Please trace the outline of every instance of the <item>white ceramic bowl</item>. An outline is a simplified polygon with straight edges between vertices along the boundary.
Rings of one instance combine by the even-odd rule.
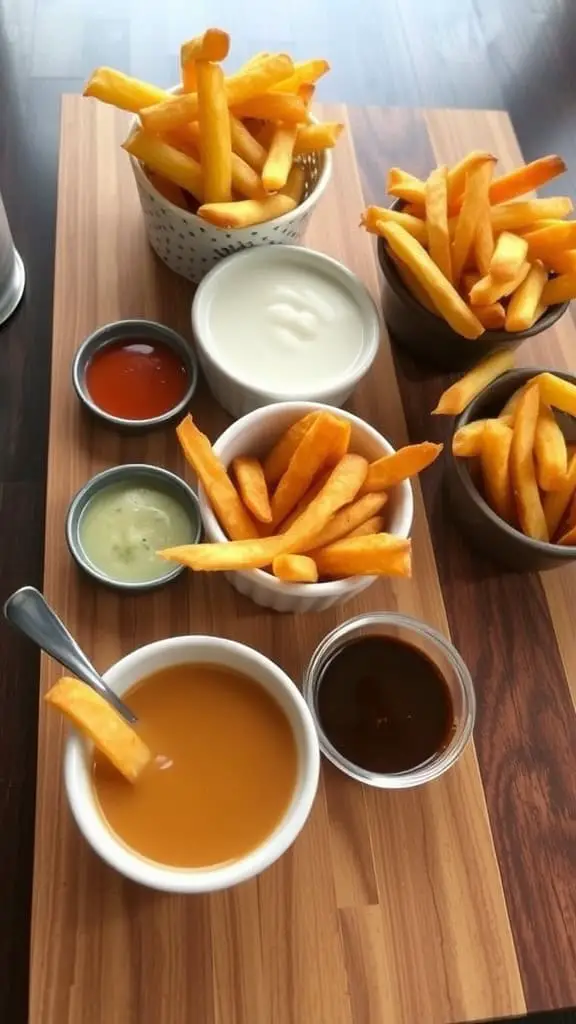
[[[319,771],[319,745],[312,717],[303,698],[293,682],[278,666],[252,648],[229,640],[205,636],[185,636],[161,640],[138,649],[115,664],[103,676],[107,684],[120,695],[142,678],[165,667],[186,663],[210,663],[222,665],[247,675],[272,694],[286,714],[293,728],[298,750],[298,777],[292,801],[276,830],[254,851],[234,862],[204,869],[184,869],[161,865],[138,855],[117,838],[105,822],[95,799],[90,770],[92,746],[73,729],[66,745],[64,763],[64,779],[71,810],[82,833],[93,848],[108,864],[130,879],[153,889],[183,893],[201,893],[227,888],[257,875],[279,858],[294,841],[307,819],[316,793]]]
[[[357,276],[336,260],[319,252],[295,246],[280,246],[271,250],[253,249],[238,254],[214,267],[197,289],[192,305],[192,326],[197,344],[197,354],[208,384],[216,399],[235,419],[268,404],[296,400],[323,402],[335,406],[341,406],[370,368],[378,352],[380,332],[380,322],[376,307],[366,287]],[[251,363],[246,359],[244,380],[240,380],[228,371],[211,333],[211,307],[216,303],[225,303],[229,284],[241,268],[244,263],[246,270],[256,277],[262,267],[276,266],[280,280],[283,269],[294,265],[312,272],[319,272],[328,277],[350,296],[359,310],[364,325],[357,358],[345,373],[332,377],[324,387],[301,388],[276,392],[261,389],[251,383]]]
[[[264,456],[287,428],[308,413],[315,410],[328,410],[348,420],[352,426],[350,450],[366,457],[372,461],[395,450],[386,439],[372,427],[351,413],[318,403],[302,402],[286,402],[257,409],[230,426],[214,443],[214,451],[227,467],[237,455],[247,454]],[[357,595],[375,582],[375,576],[356,576],[345,579],[311,584],[300,584],[284,582],[261,570],[251,570],[244,572],[231,572],[225,574],[229,582],[240,592],[258,604],[282,612],[301,613],[324,610],[337,603],[342,603]],[[385,510],[387,521],[386,530],[402,538],[409,537],[413,516],[413,496],[410,482],[405,481],[392,489]],[[222,542],[228,539],[218,523],[201,484],[199,490],[199,503],[207,541]]]

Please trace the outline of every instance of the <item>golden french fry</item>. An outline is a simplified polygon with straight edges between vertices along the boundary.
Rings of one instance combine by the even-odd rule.
[[[510,455],[510,469],[516,509],[522,531],[530,538],[543,541],[549,541],[549,533],[536,478],[534,459],[534,444],[536,427],[540,405],[540,394],[538,384],[533,382],[526,390],[519,401],[515,417]]]
[[[576,490],[576,454],[573,454],[570,459],[566,476],[558,489],[545,493],[543,500],[544,513],[550,539],[554,539],[556,535]]]
[[[290,543],[290,551],[296,553],[308,553],[315,538],[337,512],[355,499],[366,473],[367,463],[360,456],[347,454],[343,456],[334,468],[321,490],[310,502],[298,518],[293,523],[284,535]]]
[[[489,273],[494,281],[508,282],[515,278],[526,260],[528,249],[528,243],[526,239],[512,233],[505,231],[499,235],[488,269],[483,270],[483,274]]]
[[[197,61],[196,72],[198,87],[198,119],[201,141],[201,163],[204,186],[204,199],[206,203],[227,203],[232,199],[231,178],[231,143],[230,120],[224,82],[224,73],[219,65],[203,60]]]
[[[468,338],[477,338],[483,333],[484,328],[452,285],[447,280],[423,247],[403,228],[393,222],[382,225],[381,232],[392,250],[414,274],[438,310],[454,330]]]
[[[265,149],[254,137],[240,120],[231,113],[230,118],[231,142],[233,151],[257,172],[261,172],[265,162],[267,154]]]
[[[222,527],[232,540],[247,540],[258,536],[257,527],[244,506],[224,466],[214,452],[208,439],[196,426],[191,416],[187,415],[178,425],[176,429],[177,436],[185,457],[196,473],[206,492],[215,513]]]
[[[489,419],[475,420],[458,429],[453,436],[452,441],[452,453],[458,457],[476,457],[480,456],[484,429],[487,424],[493,421]],[[513,416],[505,416],[497,418],[496,422],[505,426],[510,430],[513,423]]]
[[[479,269],[482,273],[488,273],[490,267],[490,263],[494,252],[494,235],[491,223],[490,214],[490,208],[487,203],[481,211],[478,221],[472,249],[476,264]]]
[[[281,535],[247,540],[236,540],[219,543],[203,543],[181,546],[162,550],[157,552],[160,557],[168,561],[174,561],[196,571],[241,571],[267,567],[278,555],[290,550],[290,542],[287,535]]]
[[[281,54],[269,56],[249,68],[242,69],[225,80],[228,107],[234,107],[254,97],[262,95],[275,84],[292,73],[293,63],[287,55]],[[198,119],[198,93],[188,93],[181,95],[176,95],[141,110],[142,123],[150,132],[161,132]]]
[[[137,114],[142,108],[165,101],[170,95],[167,91],[107,67],[100,67],[94,71],[83,90],[83,95],[87,97],[93,97],[103,102]]]
[[[472,287],[469,296],[472,307],[490,305],[513,293],[524,280],[530,271],[530,265],[527,261],[521,267],[514,279],[508,282],[494,281],[490,274],[483,277]]]
[[[257,458],[249,456],[238,456],[232,461],[232,466],[236,479],[241,498],[249,511],[259,522],[268,523],[272,522],[272,514],[266,481],[261,463]]]
[[[545,305],[554,305],[569,301],[576,298],[576,272],[568,272],[547,281],[542,292],[542,303]]]
[[[270,92],[297,92],[300,87],[305,84],[313,84],[320,78],[330,70],[330,65],[326,60],[320,59],[314,59],[295,63],[293,73],[286,79],[271,88]]]
[[[315,85],[309,83],[305,83],[300,86],[297,91],[297,94],[304,104],[309,111],[315,92]]]
[[[184,93],[190,93],[197,92],[197,87],[196,64],[194,60],[191,60],[181,67],[181,91]]]
[[[494,179],[490,187],[489,199],[492,205],[503,203],[516,198],[540,187],[566,170],[566,165],[560,157],[555,155],[543,157]]]
[[[287,181],[281,190],[282,194],[291,198],[297,206],[299,205],[304,195],[306,183],[306,169],[298,164],[294,164],[289,173]]]
[[[482,324],[488,330],[500,330],[505,326],[506,318],[506,311],[503,305],[499,302],[495,302],[484,306],[475,306],[474,309],[475,314]]]
[[[514,353],[508,349],[504,349],[491,354],[483,359],[451,386],[442,393],[433,414],[448,415],[459,415],[480,391],[503,373],[514,365]]]
[[[346,536],[347,540],[354,537],[360,537],[369,536],[383,532],[385,524],[385,517],[380,515],[375,515],[358,526],[348,534]]]
[[[180,63],[183,68],[188,62],[201,61],[219,62],[225,60],[228,55],[230,46],[230,36],[225,32],[217,28],[208,28],[204,33],[182,44],[180,51]]]
[[[313,539],[311,546],[315,548],[323,547],[351,534],[353,530],[367,520],[379,513],[386,503],[389,497],[383,492],[378,493],[370,493],[358,498],[339,510]]]
[[[84,733],[90,738],[96,747],[130,782],[134,783],[151,760],[153,754],[138,734],[105,699],[85,684],[74,678],[62,677],[45,695],[45,701],[62,712]]]
[[[415,176],[408,173],[399,168],[394,167],[389,169],[387,177],[386,188],[387,193],[410,203],[415,203],[422,206],[425,206],[425,182]]]
[[[288,531],[297,519],[298,519],[324,487],[333,471],[333,467],[321,472],[314,481],[292,511],[280,525],[276,528],[276,532],[280,532],[284,533]]]
[[[334,452],[348,447],[351,430],[350,422],[328,413],[320,413],[309,429],[304,435],[292,457],[272,496],[271,505],[274,525],[280,524],[292,510],[305,493],[317,474],[333,457]],[[365,465],[366,472],[368,464],[366,460],[361,460]],[[359,455],[350,458],[360,459]]]
[[[262,173],[262,182],[266,192],[276,192],[285,186],[292,166],[293,152],[297,129],[295,125],[280,123],[276,125]]]
[[[563,219],[573,211],[573,205],[571,199],[567,197],[554,197],[552,198],[529,200],[507,203],[492,207],[491,214],[491,219],[493,230],[498,233],[505,230],[512,231],[527,227],[541,219]]]
[[[545,259],[543,261],[550,270],[560,275],[570,273],[576,277],[576,248],[571,250],[555,252],[548,252]]]
[[[519,402],[525,391],[530,385],[532,381],[529,380],[514,392],[507,401],[498,416],[499,419],[503,419],[510,418],[512,425]]]
[[[249,199],[225,203],[202,204],[196,213],[208,222],[220,228],[242,228],[275,219],[293,210],[296,204],[290,196],[280,193],[269,195],[262,199]]]
[[[262,60],[267,59],[271,54],[267,51],[261,51],[255,54],[244,63],[241,68],[242,71],[245,71],[260,63]]]
[[[371,536],[347,538],[312,553],[320,576],[343,577],[357,575],[385,575],[411,577],[410,542],[390,534],[380,533]]]
[[[513,430],[499,419],[490,419],[485,422],[480,448],[480,459],[485,497],[488,503],[501,518],[510,523],[515,521],[515,509],[510,472],[510,454],[513,436]]]
[[[542,401],[555,408],[572,416],[576,416],[576,385],[554,374],[545,372],[536,376],[534,379],[538,384]]]
[[[283,121],[295,125],[306,122],[308,115],[306,105],[300,97],[292,93],[273,93],[269,92],[262,95],[254,96],[241,103],[232,104],[232,110],[236,117],[243,118],[255,118],[276,121]]]
[[[125,150],[152,170],[190,192],[201,203],[203,199],[203,177],[200,165],[193,157],[182,152],[165,142],[158,136],[152,135],[140,128],[135,128],[122,145]]]
[[[281,580],[288,582],[313,583],[317,582],[318,578],[318,573],[316,565],[313,559],[306,555],[290,554],[282,554],[273,559],[272,566],[272,570],[274,575]]]
[[[407,266],[390,250],[390,256],[393,261],[404,284],[415,300],[417,301],[436,316],[441,316],[428,295],[416,277],[411,269]]]
[[[146,173],[149,180],[153,186],[167,201],[180,208],[188,211],[188,206],[182,189],[173,182],[165,178],[161,175],[147,168]]]
[[[279,439],[264,460],[263,465],[265,478],[269,487],[274,487],[283,475],[288,467],[289,463],[305,434],[321,413],[312,411],[291,425]]]
[[[361,494],[366,494],[386,490],[411,477],[421,472],[435,461],[443,450],[443,445],[430,442],[424,442],[406,446],[389,455],[384,456],[370,464],[366,478],[362,487]]]
[[[568,463],[568,458],[565,438],[551,408],[545,403],[541,403],[535,433],[534,450],[537,478],[540,489],[544,491],[553,491],[559,489],[562,485],[567,473]]]
[[[448,171],[447,183],[448,197],[448,207],[451,212],[458,211],[462,204],[465,192],[468,175],[487,163],[495,163],[497,158],[487,151],[471,151]]]
[[[421,220],[409,214],[376,206],[368,206],[361,215],[361,224],[371,233],[379,233],[378,224],[392,222],[402,226],[425,247],[428,243],[428,234],[427,225]]]
[[[537,260],[532,265],[526,277],[511,296],[506,313],[506,330],[512,332],[524,331],[532,325],[537,317],[542,299],[543,290],[547,280],[547,272],[542,263]]]
[[[231,177],[233,189],[239,194],[248,198],[260,199],[266,196],[260,177],[254,169],[235,152],[231,152]],[[201,158],[202,148],[202,142],[198,121],[163,134],[163,139],[178,149],[192,156],[196,159]]]
[[[433,170],[426,181],[425,190],[425,207],[426,223],[421,222],[418,218],[410,218],[416,224],[422,224],[422,228],[427,237],[417,239],[423,244],[428,243],[430,257],[436,264],[448,281],[452,283],[452,270],[451,247],[448,225],[447,188],[447,168],[443,166]],[[415,231],[410,231],[417,238]]]
[[[569,250],[576,245],[576,221],[560,221],[541,227],[537,221],[533,230],[524,233],[523,237],[529,247],[529,259],[533,260],[538,258],[546,261],[548,254],[563,250]]]
[[[489,210],[488,191],[495,159],[487,155],[467,172],[465,189],[456,227],[452,249],[452,270],[454,283],[458,282],[472,248],[480,219]]]
[[[339,136],[344,128],[344,124],[333,122],[328,122],[324,123],[299,125],[294,150],[295,157],[311,152],[315,152],[324,149],[334,147]]]

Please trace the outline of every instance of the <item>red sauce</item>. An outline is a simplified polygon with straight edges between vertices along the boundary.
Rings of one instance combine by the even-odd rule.
[[[103,347],[88,364],[86,370],[86,385],[92,401],[103,411],[115,416],[131,420],[141,420],[159,416],[169,411],[183,398],[188,387],[188,374],[183,362],[168,345],[143,339],[127,338]]]

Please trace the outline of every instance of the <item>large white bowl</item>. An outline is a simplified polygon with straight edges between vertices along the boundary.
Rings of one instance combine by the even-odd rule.
[[[186,636],[161,640],[138,649],[122,659],[103,675],[106,682],[119,696],[141,679],[161,669],[178,664],[210,663],[224,666],[247,675],[271,694],[285,712],[293,729],[298,751],[298,776],[292,800],[284,816],[273,833],[256,849],[236,861],[211,868],[187,869],[165,866],[143,857],[126,846],[110,829],[98,807],[91,778],[92,745],[74,730],[67,741],[64,760],[64,776],[67,795],[74,818],[87,841],[106,862],[126,877],[153,889],[183,893],[201,893],[227,888],[257,875],[279,858],[294,841],[307,819],[316,793],[319,773],[319,745],[312,717],[303,698],[293,682],[280,668],[256,650],[234,641],[209,636]]]
[[[371,426],[347,411],[312,402],[286,402],[260,408],[243,417],[227,429],[214,444],[214,450],[227,468],[236,456],[246,454],[263,457],[290,425],[310,412],[317,410],[328,411],[349,421],[352,426],[350,450],[372,461],[395,451],[389,442]],[[245,572],[231,572],[225,574],[229,582],[240,592],[258,604],[278,611],[299,613],[324,610],[337,603],[342,603],[352,598],[374,583],[377,576],[356,576],[345,579],[311,584],[300,584],[284,582],[261,570],[250,570]],[[409,537],[413,516],[413,496],[410,482],[404,481],[391,490],[385,509],[387,531],[403,538]],[[207,541],[222,542],[228,540],[212,510],[203,487],[199,485],[199,503]]]

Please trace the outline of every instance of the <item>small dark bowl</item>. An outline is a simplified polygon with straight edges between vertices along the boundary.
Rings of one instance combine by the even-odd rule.
[[[531,539],[500,518],[488,505],[472,480],[467,459],[454,457],[450,442],[446,447],[445,480],[452,509],[462,531],[471,544],[490,559],[507,568],[519,571],[538,571],[552,569],[566,564],[576,559],[576,546],[563,546]],[[529,379],[542,372],[550,372],[576,385],[576,376],[547,368],[522,368],[506,372],[485,388],[455,421],[454,432],[467,424],[476,420],[497,416],[513,393]],[[559,413],[558,421],[568,441],[576,441],[576,420]]]
[[[77,395],[84,406],[93,414],[106,423],[124,432],[141,432],[163,426],[177,420],[183,415],[191,400],[196,388],[198,375],[197,362],[191,344],[173,330],[159,323],[142,319],[132,319],[113,322],[99,328],[87,337],[76,352],[72,365],[72,382]],[[128,339],[131,337],[164,344],[173,350],[181,360],[186,369],[188,385],[185,395],[176,405],[159,416],[139,420],[127,419],[113,415],[100,408],[91,398],[86,383],[86,370],[89,363],[98,351],[115,342]]]
[[[379,236],[377,246],[378,258],[385,281],[382,297],[384,316],[393,341],[399,346],[408,350],[413,357],[446,371],[466,370],[490,353],[500,349],[518,347],[523,341],[536,335],[549,328],[561,317],[568,307],[568,303],[550,306],[534,325],[526,331],[513,333],[500,330],[488,330],[477,339],[468,339],[454,331],[444,319],[433,314],[419,303],[405,286],[391,257],[384,239]],[[401,210],[404,204],[398,200],[391,208]]]

